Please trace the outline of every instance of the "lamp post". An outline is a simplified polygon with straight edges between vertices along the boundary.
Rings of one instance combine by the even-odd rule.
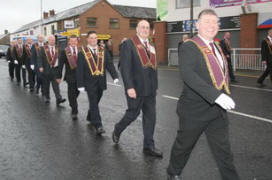
[[[190,36],[193,37],[193,0],[190,0],[190,23],[191,21],[190,28]]]
[[[40,0],[40,7],[41,15],[41,19],[40,30],[41,36],[43,33],[43,27],[42,29],[43,23],[43,0]]]

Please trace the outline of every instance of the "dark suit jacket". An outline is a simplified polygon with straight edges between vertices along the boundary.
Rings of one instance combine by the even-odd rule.
[[[11,47],[9,47],[7,52],[7,56],[6,57],[7,61],[11,61],[9,62],[14,63],[14,55],[11,54],[13,53]]]
[[[261,46],[261,51],[262,61],[265,61],[269,63],[272,63],[272,54],[269,49],[269,47],[266,41],[264,40],[263,39]]]
[[[31,61],[30,61],[32,65],[34,65],[36,72],[38,69],[38,65],[37,60],[38,62],[39,50],[37,53],[35,46],[35,44],[33,44],[31,48]]]
[[[195,44],[189,41],[184,43],[181,48],[181,56],[179,66],[184,84],[183,91],[178,103],[178,114],[182,117],[180,118],[186,119],[192,122],[199,121],[207,121],[218,117],[223,114],[219,112],[226,112],[221,108],[215,104],[215,101],[223,91],[220,91],[215,88],[212,82],[206,63],[202,54],[198,48]]]
[[[65,63],[65,72],[64,81],[65,79],[68,83],[72,83],[76,82],[76,67],[75,69],[71,69],[68,61],[68,58],[67,58],[65,49],[61,51],[60,60],[59,69],[61,70],[59,71],[60,73],[59,77],[61,78],[62,76],[62,71]]]
[[[30,68],[31,62],[31,56],[28,56],[27,52],[25,51],[27,51],[25,45],[24,47],[24,59],[23,63],[26,67]],[[31,53],[31,50],[30,51]]]
[[[19,65],[23,65],[24,64],[25,54],[26,56],[25,52],[25,48],[23,46],[23,54],[20,58],[18,54],[17,55],[16,47],[14,47],[13,50],[14,55],[16,60],[17,60]]]
[[[94,90],[99,87],[103,90],[104,90],[107,88],[106,73],[106,69],[108,70],[113,80],[114,79],[119,78],[111,58],[108,51],[105,48],[104,53],[104,75],[102,76],[92,76],[84,55],[83,52],[80,51],[78,54],[78,62],[76,74],[77,74],[77,84],[78,88],[84,87],[88,90]]]
[[[41,46],[40,51],[37,61],[38,69],[42,67],[44,70],[43,72],[46,76],[48,73],[49,75],[50,69],[52,69],[49,64],[46,56],[44,47],[42,47]],[[57,72],[57,75],[59,76],[59,66],[58,66],[54,68]],[[58,53],[58,62],[60,58],[60,50]],[[56,79],[60,78],[61,77],[56,77],[58,78]]]
[[[224,39],[220,41],[220,46],[225,56],[229,55],[230,58],[231,56],[231,51],[228,50],[225,40]]]
[[[124,41],[121,47],[120,58],[120,70],[123,80],[125,88],[125,92],[127,92],[127,88],[128,89],[134,88],[137,94],[137,96],[145,96],[156,95],[156,90],[158,89],[158,85],[157,70],[155,70],[151,68],[144,68],[142,65],[140,60],[136,49],[131,39]]]

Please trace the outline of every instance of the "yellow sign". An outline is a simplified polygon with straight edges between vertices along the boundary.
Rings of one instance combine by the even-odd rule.
[[[67,30],[66,32],[62,32],[61,35],[63,36],[67,36],[76,35],[78,38],[80,35],[80,31],[78,27],[77,29],[75,29]]]
[[[111,35],[107,34],[97,34],[98,37],[96,37],[100,40],[107,40],[111,38]]]

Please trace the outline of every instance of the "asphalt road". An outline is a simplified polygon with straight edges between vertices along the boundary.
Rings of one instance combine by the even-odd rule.
[[[108,75],[108,89],[104,93],[100,105],[100,109],[106,133],[103,137],[98,137],[85,120],[88,108],[88,102],[86,93],[81,93],[79,97],[79,121],[72,121],[70,115],[70,108],[67,101],[62,107],[56,107],[52,91],[51,96],[51,102],[48,106],[43,102],[41,97],[34,94],[10,81],[6,61],[0,58],[0,176],[0,180],[129,180],[166,180],[166,168],[168,164],[171,147],[173,143],[178,125],[178,118],[175,112],[177,100],[182,87],[178,71],[176,69],[163,67],[159,69],[159,88],[157,98],[157,123],[155,136],[156,146],[164,152],[164,159],[156,159],[144,156],[142,152],[142,126],[140,117],[122,134],[119,146],[114,145],[111,139],[111,135],[114,124],[120,120],[126,108],[126,103],[122,83],[113,86],[112,79]],[[238,76],[238,83],[231,86],[232,96],[238,106],[234,111],[229,113],[230,125],[230,138],[236,165],[242,180],[272,180],[272,88],[270,80],[266,80],[267,86],[261,89],[256,86],[256,77]],[[207,144],[206,137],[203,135],[198,142],[182,175],[184,180],[220,180],[219,172]],[[67,87],[65,81],[61,85],[61,94],[67,99]]]

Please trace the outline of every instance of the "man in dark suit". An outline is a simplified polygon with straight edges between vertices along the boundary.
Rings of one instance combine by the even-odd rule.
[[[59,105],[67,100],[63,99],[60,93],[59,84],[61,80],[59,76],[59,58],[60,56],[59,49],[55,44],[55,36],[51,35],[48,38],[48,45],[41,47],[40,52],[40,56],[38,56],[38,67],[40,72],[43,73],[44,78],[43,79],[44,89],[45,99],[45,103],[49,103],[50,101],[50,84],[52,84],[53,90],[55,94],[56,100],[56,104]]]
[[[224,35],[224,39],[220,41],[220,45],[225,56],[227,60],[228,64],[228,69],[231,82],[237,82],[235,78],[235,77],[232,66],[231,57],[231,41],[230,43],[231,36],[230,32],[226,32]]]
[[[16,41],[11,41],[10,46],[8,49],[6,58],[8,63],[9,69],[9,75],[12,82],[14,78],[15,63],[14,65],[14,62],[15,58],[14,54],[14,50],[13,50],[16,44]]]
[[[107,87],[106,80],[106,74],[105,70],[107,69],[114,80],[114,84],[118,82],[118,75],[115,68],[110,55],[106,49],[97,45],[97,35],[95,31],[90,31],[87,35],[87,46],[83,46],[80,51],[78,55],[77,76],[77,86],[79,91],[86,91],[88,96],[89,102],[89,109],[87,119],[90,123],[96,130],[97,135],[101,135],[101,134],[105,133],[102,123],[99,108],[99,103],[102,96],[103,92]]]
[[[32,39],[33,38],[29,37],[27,38],[27,42],[24,46],[24,50],[25,56],[23,64],[24,65],[23,74],[23,80],[24,78],[26,82],[26,71],[28,74],[28,80],[29,84],[30,92],[33,92],[34,90],[34,84],[35,82],[33,74],[34,74],[33,70],[31,68],[31,57]]]
[[[24,51],[23,42],[21,38],[18,38],[17,40],[17,44],[16,44],[14,49],[13,50],[14,55],[15,57],[14,61],[15,67],[15,73],[18,85],[20,84],[21,80],[21,72],[24,60],[24,55],[25,55]],[[27,80],[23,79],[24,83],[23,81],[24,88],[26,85],[26,81]]]
[[[180,50],[183,43],[188,39],[189,39],[189,38],[188,34],[185,34],[181,37],[183,38],[179,41],[178,46],[178,56],[180,51]]]
[[[257,81],[257,82],[261,88],[262,87],[264,86],[263,82],[268,75],[270,75],[270,79],[272,82],[272,30],[271,28],[268,32],[268,36],[262,41],[261,48],[261,53],[262,61],[265,65],[266,63],[266,69],[262,75],[261,75]]]
[[[178,130],[176,139],[172,148],[169,165],[167,170],[168,176],[168,180],[180,180],[179,176],[184,168],[189,158],[191,153],[201,134],[205,133],[211,150],[214,156],[223,180],[240,180],[233,163],[233,157],[231,151],[229,138],[227,110],[235,108],[235,104],[231,97],[226,94],[230,94],[229,85],[229,79],[226,60],[220,47],[215,44],[213,40],[219,29],[218,22],[218,18],[215,12],[211,9],[204,9],[199,15],[197,24],[198,34],[183,44],[181,48],[180,69],[182,78],[184,82],[183,92],[178,102],[177,110],[180,120],[180,125]]]
[[[39,35],[38,38],[38,42],[32,45],[31,52],[31,69],[32,69],[34,73],[33,74],[33,78],[35,79],[36,85],[36,94],[39,94],[40,87],[41,89],[42,94],[44,97],[43,83],[42,85],[43,79],[41,71],[40,73],[39,71],[37,62],[41,47],[45,46],[44,45],[44,37],[41,35]]]
[[[65,63],[65,75],[64,79],[67,83],[68,87],[68,96],[69,104],[72,109],[71,113],[72,117],[73,120],[77,120],[78,108],[77,98],[79,94],[79,92],[77,88],[76,76],[77,60],[79,50],[78,45],[78,40],[77,36],[73,35],[69,38],[69,43],[67,47],[65,49],[61,51],[60,64],[60,74],[59,76],[61,79],[62,75],[62,71]]]
[[[121,133],[137,118],[141,110],[143,113],[143,123],[144,143],[143,153],[147,155],[161,158],[163,155],[155,146],[153,137],[155,128],[156,116],[156,95],[158,86],[157,67],[156,55],[155,48],[149,43],[148,39],[150,32],[150,26],[148,22],[142,19],[138,24],[136,29],[137,33],[134,37],[130,39],[125,41],[121,47],[120,62],[120,68],[124,84],[128,107],[125,114],[121,120],[116,124],[112,136],[113,142],[118,143]]]

